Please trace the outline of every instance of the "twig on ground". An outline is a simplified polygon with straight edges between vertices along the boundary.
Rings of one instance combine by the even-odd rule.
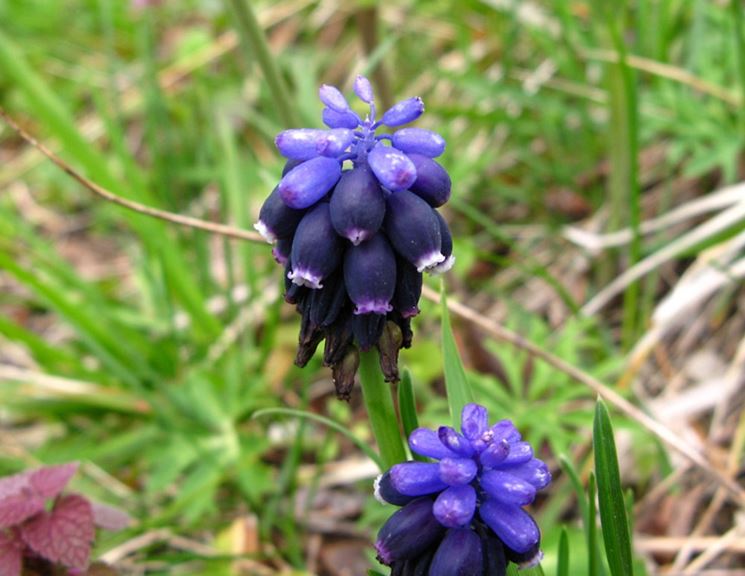
[[[0,108],[0,118],[15,132],[28,143],[35,147],[60,168],[87,189],[107,201],[124,207],[135,212],[173,223],[208,232],[238,239],[256,242],[263,242],[263,238],[258,233],[182,215],[144,205],[121,197],[89,180],[19,126],[7,113],[4,109]]]

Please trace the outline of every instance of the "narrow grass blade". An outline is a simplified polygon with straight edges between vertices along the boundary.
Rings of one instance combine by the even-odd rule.
[[[418,419],[416,411],[416,405],[410,372],[404,368],[398,387],[398,397],[399,411],[404,432],[407,439],[415,429],[419,427]],[[412,452],[414,460],[426,461],[428,459]]]
[[[70,157],[83,166],[87,175],[98,184],[120,196],[152,204],[154,200],[147,190],[131,184],[139,179],[131,175],[127,185],[122,184],[111,169],[106,157],[85,139],[76,126],[73,116],[52,88],[30,66],[17,46],[0,30],[0,73],[4,74],[24,96],[26,105],[39,121],[45,126],[61,141]],[[214,337],[221,332],[220,323],[206,310],[204,298],[190,273],[190,268],[186,263],[185,255],[181,252],[163,223],[156,222],[145,216],[125,212],[124,216],[138,233],[141,240],[161,261],[169,280],[168,284],[197,324],[203,329],[205,336]]]
[[[599,507],[606,554],[612,576],[633,576],[633,569],[630,536],[623,491],[621,485],[617,456],[612,426],[608,412],[603,402],[599,400],[596,407],[593,431],[593,442],[598,488]]]
[[[587,496],[577,472],[573,465],[563,453],[559,457],[559,461],[563,471],[566,473],[574,489],[580,510],[586,534],[589,530],[588,526],[590,519],[590,514]]]
[[[444,372],[446,388],[451,417],[454,427],[459,428],[462,409],[466,404],[473,402],[474,396],[467,379],[463,365],[457,348],[450,321],[445,289],[444,280],[441,284],[442,332],[442,345]]]
[[[398,386],[398,393],[399,409],[404,430],[405,436],[408,438],[412,431],[419,427],[415,401],[410,372],[407,370],[403,370],[402,376]]]
[[[594,473],[590,473],[588,484],[588,515],[585,523],[588,549],[588,576],[600,576],[601,572],[601,564],[598,545],[597,525],[595,520],[596,514],[596,483]]]
[[[264,32],[259,24],[253,9],[251,3],[245,0],[226,0],[235,17],[237,28],[242,39],[258,61],[273,97],[281,117],[286,127],[299,126],[297,115],[292,103],[286,83],[269,48]]]
[[[379,456],[362,440],[353,435],[348,428],[328,418],[314,413],[293,409],[276,407],[278,408],[268,408],[256,411],[251,418],[255,419],[272,415],[282,415],[311,420],[322,424],[346,437],[351,441],[366,455],[380,467],[382,466]]]
[[[566,527],[562,527],[559,543],[557,566],[557,576],[569,576],[570,574],[569,570],[570,566],[570,553],[568,536]]]
[[[14,276],[17,280],[30,288],[52,308],[61,315],[77,329],[81,339],[98,358],[123,382],[134,388],[139,388],[143,385],[137,374],[133,371],[136,366],[127,360],[125,351],[119,345],[116,336],[107,331],[106,327],[87,314],[85,309],[71,302],[59,292],[51,288],[0,252],[0,266]]]

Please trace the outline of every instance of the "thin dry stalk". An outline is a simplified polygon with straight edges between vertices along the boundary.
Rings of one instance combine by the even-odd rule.
[[[124,207],[135,212],[166,221],[211,233],[248,241],[259,242],[263,241],[260,234],[221,224],[206,221],[158,209],[120,197],[86,178],[58,156],[20,127],[4,110],[0,107],[0,118],[15,132],[23,139],[37,149],[61,169],[87,189],[107,201]]]

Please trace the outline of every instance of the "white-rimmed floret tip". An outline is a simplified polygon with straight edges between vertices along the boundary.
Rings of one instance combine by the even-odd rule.
[[[318,289],[322,287],[321,281],[335,271],[341,262],[344,245],[342,239],[336,234],[331,223],[328,203],[319,203],[305,214],[298,226],[293,240],[290,260],[291,268],[290,279],[295,283]]]
[[[391,303],[394,294],[396,283],[396,260],[395,255],[388,241],[383,234],[378,234],[357,246],[351,246],[347,248],[344,260],[344,279],[348,295],[355,306],[354,314],[385,314],[393,310]]]
[[[398,254],[416,267],[419,272],[443,262],[445,258],[440,252],[441,246],[440,226],[434,211],[429,204],[408,190],[391,194],[387,199],[387,207],[383,227],[392,245]]]
[[[444,262],[446,257],[438,250],[423,254],[415,263],[418,272],[422,272],[426,271],[430,272],[436,268],[440,263]]]

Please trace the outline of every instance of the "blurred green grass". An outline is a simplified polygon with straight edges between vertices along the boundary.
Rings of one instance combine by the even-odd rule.
[[[646,175],[637,165],[638,157],[662,142],[666,149],[658,167],[664,174],[734,183],[742,146],[738,68],[743,62],[730,9],[714,3],[640,0],[605,12],[600,3],[563,0],[551,3],[486,0],[459,2],[413,0],[381,8],[378,48],[367,56],[361,46],[357,4],[289,1],[255,4],[297,116],[308,126],[321,123],[316,88],[322,81],[348,89],[356,72],[382,69],[396,96],[422,95],[428,108],[422,125],[440,131],[449,143],[442,160],[455,182],[449,220],[456,235],[458,262],[448,282],[459,298],[504,303],[508,326],[594,375],[612,380],[624,370],[624,356],[648,323],[659,285],[652,281],[630,286],[615,313],[586,319],[574,317],[581,293],[549,265],[567,249],[558,232],[562,225],[593,213],[605,213],[604,231],[639,226]],[[4,288],[0,296],[0,335],[24,349],[25,373],[0,385],[4,427],[11,431],[39,425],[47,431],[45,443],[3,455],[0,466],[10,472],[32,461],[86,460],[126,485],[125,494],[92,486],[142,519],[136,531],[168,526],[187,533],[218,534],[239,511],[259,516],[264,539],[280,544],[266,555],[303,569],[302,540],[290,501],[302,462],[323,462],[354,453],[351,443],[308,422],[270,438],[267,419],[251,420],[255,411],[283,406],[326,414],[369,442],[359,405],[338,405],[329,396],[328,376],[317,359],[303,372],[290,366],[297,321],[279,297],[280,272],[267,248],[216,238],[101,204],[5,132],[0,132],[0,259]],[[123,196],[162,208],[249,228],[282,169],[271,139],[285,125],[253,52],[239,47],[233,13],[217,1],[164,2],[138,11],[128,3],[99,0],[0,0],[0,105],[94,181]],[[494,413],[512,417],[532,441],[555,454],[576,454],[578,470],[585,466],[592,419],[592,398],[585,387],[489,340],[483,346],[500,363],[504,377],[471,368],[469,375],[478,397]],[[422,426],[442,421],[448,407],[441,395],[442,362],[436,357],[438,307],[423,303],[414,348],[401,356],[411,371]],[[587,296],[658,247],[636,236],[631,244],[611,252],[586,272]],[[527,307],[521,289],[535,278],[543,279],[571,314],[558,324]],[[565,483],[542,506],[548,565],[552,565],[570,490]],[[636,68],[629,55],[684,69],[694,81],[683,82]],[[571,527],[572,574],[584,573],[575,552],[578,531]],[[48,386],[39,375],[60,376],[66,385]],[[102,551],[133,534],[102,540]],[[192,557],[174,555],[167,562],[188,564]],[[510,280],[494,282],[495,274],[508,270]],[[637,448],[643,462],[655,446]],[[718,88],[718,97],[700,89],[699,84]],[[625,46],[628,56],[608,59]],[[662,473],[651,465],[644,478]]]

